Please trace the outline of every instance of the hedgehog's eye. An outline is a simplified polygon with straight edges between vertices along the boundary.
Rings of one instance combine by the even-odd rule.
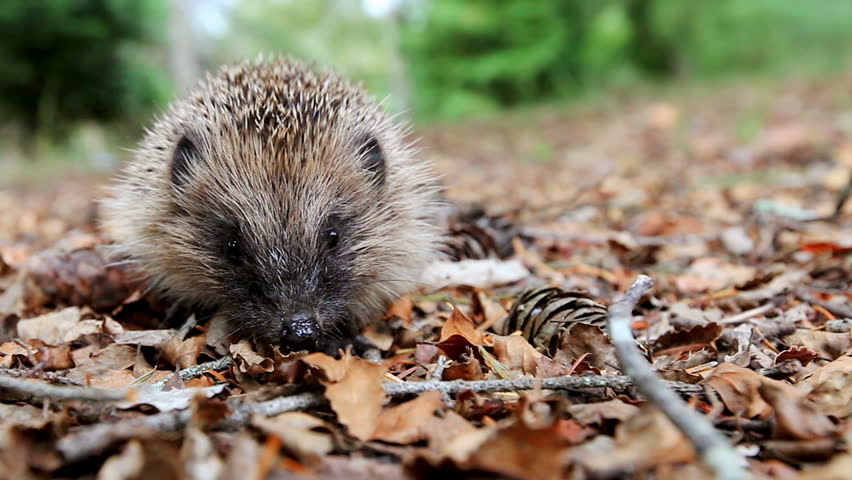
[[[226,240],[222,247],[222,255],[229,263],[235,263],[243,256],[242,246],[240,240],[236,234],[231,234],[226,237]]]
[[[324,236],[324,240],[326,245],[328,249],[333,249],[337,247],[339,243],[340,236],[337,230],[330,229],[325,232]]]

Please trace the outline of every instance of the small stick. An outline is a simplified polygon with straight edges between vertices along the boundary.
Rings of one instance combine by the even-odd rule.
[[[199,364],[185,368],[179,371],[179,376],[182,382],[184,382],[196,377],[201,376],[205,371],[212,370],[218,371],[230,367],[233,363],[233,359],[229,354],[216,360]],[[155,388],[156,388],[161,390],[175,375],[174,373],[153,384]]]
[[[422,393],[428,391],[439,391],[447,395],[470,390],[480,393],[523,390],[529,390],[535,388],[572,390],[577,389],[606,387],[621,391],[632,386],[631,378],[624,376],[589,375],[585,376],[568,376],[538,379],[527,377],[508,380],[490,380],[468,381],[464,380],[444,381],[435,380],[415,382],[384,382],[384,389],[389,396],[402,396]],[[138,437],[140,429],[162,433],[181,430],[191,419],[191,410],[177,412],[167,412],[108,423],[103,423],[81,428],[76,432],[59,440],[57,447],[68,462],[78,461],[100,453],[111,445],[120,441]],[[225,428],[242,425],[255,413],[270,416],[290,411],[302,410],[323,405],[328,402],[322,393],[308,392],[255,403],[238,404],[222,423]],[[704,392],[701,386],[678,382],[666,382],[670,387],[683,393],[698,394]]]
[[[766,304],[732,315],[718,322],[721,325],[725,325],[738,324],[750,319],[753,317],[764,314],[773,309],[776,305],[772,302]]]
[[[822,307],[826,310],[842,319],[847,318],[852,319],[852,308],[849,308],[842,305],[824,301],[815,297],[802,289],[797,289],[795,292],[796,297],[805,302]]]
[[[623,369],[634,382],[639,391],[655,404],[690,441],[707,466],[715,472],[717,478],[724,480],[737,480],[750,478],[744,469],[745,461],[729,444],[725,436],[718,432],[706,418],[692,409],[675,394],[654,372],[652,367],[643,356],[637,347],[630,327],[632,319],[632,310],[643,294],[653,286],[653,280],[648,276],[640,275],[620,299],[610,306],[607,323],[608,331]]]
[[[125,389],[117,390],[109,390],[97,388],[80,386],[62,386],[54,385],[41,381],[4,375],[0,375],[0,390],[6,390],[22,394],[27,394],[40,399],[65,400],[115,401],[126,400],[129,391]]]

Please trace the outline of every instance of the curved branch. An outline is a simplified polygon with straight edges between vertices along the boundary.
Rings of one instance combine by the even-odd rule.
[[[726,437],[716,430],[706,418],[692,409],[654,373],[653,369],[637,347],[631,329],[632,311],[642,295],[655,284],[649,276],[640,275],[620,299],[610,306],[607,323],[609,334],[624,372],[632,379],[638,390],[657,406],[690,441],[706,465],[714,471],[717,478],[725,480],[738,480],[750,478],[744,467],[747,463],[730,445]]]

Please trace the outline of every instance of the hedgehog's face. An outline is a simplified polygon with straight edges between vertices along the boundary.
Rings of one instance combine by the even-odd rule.
[[[376,248],[375,238],[365,234],[364,218],[389,214],[381,199],[385,181],[385,157],[377,139],[370,134],[359,133],[349,142],[339,142],[332,148],[300,148],[301,158],[283,158],[292,153],[258,137],[242,133],[237,141],[246,143],[234,146],[234,137],[204,139],[201,134],[184,134],[174,147],[169,176],[173,189],[176,215],[193,233],[188,237],[200,239],[194,248],[206,270],[204,281],[211,284],[210,300],[230,316],[233,333],[252,336],[261,341],[279,344],[287,350],[323,350],[331,352],[352,341],[357,331],[351,308],[359,283],[370,276],[369,251]]]

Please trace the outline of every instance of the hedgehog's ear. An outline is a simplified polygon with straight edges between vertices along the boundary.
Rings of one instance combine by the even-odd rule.
[[[376,184],[380,185],[384,184],[386,167],[384,154],[376,138],[372,135],[366,135],[362,140],[359,152],[365,169],[372,175],[375,180]]]
[[[200,150],[190,135],[183,135],[178,142],[173,153],[171,167],[170,171],[172,184],[176,187],[182,186],[186,181],[194,164],[201,160]]]

